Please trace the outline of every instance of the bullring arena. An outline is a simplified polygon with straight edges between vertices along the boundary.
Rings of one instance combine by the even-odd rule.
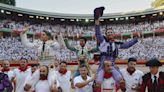
[[[145,65],[148,61],[154,58],[158,59],[163,65],[159,67],[159,71],[164,71],[164,15],[163,0],[155,0],[152,4],[151,8],[140,11],[125,12],[117,13],[105,13],[100,16],[100,10],[98,10],[98,13],[93,10],[94,12],[90,14],[80,14],[58,13],[35,10],[17,7],[4,4],[0,3],[0,66],[1,73],[4,67],[2,64],[5,61],[9,62],[11,71],[15,72],[16,69],[18,69],[13,78],[15,84],[11,83],[14,90],[8,92],[25,92],[19,90],[26,90],[26,88],[23,89],[26,83],[33,81],[34,76],[30,75],[31,77],[24,75],[20,78],[19,75],[23,73],[18,71],[21,65],[20,62],[23,59],[28,61],[28,68],[26,69],[31,69],[31,66],[38,64],[45,65],[50,70],[52,65],[54,70],[58,69],[59,67],[55,69],[55,63],[59,63],[63,62],[63,61],[67,63],[67,70],[71,70],[71,79],[76,74],[80,64],[83,61],[80,61],[81,57],[84,61],[86,60],[89,64],[91,73],[91,79],[96,73],[98,76],[98,69],[99,65],[102,65],[100,57],[105,56],[104,52],[102,52],[102,44],[105,40],[106,44],[111,42],[110,47],[111,51],[109,52],[113,54],[107,54],[112,60],[116,59],[115,64],[119,70],[126,69],[129,63],[128,59],[133,57],[133,58],[137,59],[136,65],[136,69],[140,70],[145,74],[151,71],[149,67]],[[121,45],[137,38],[137,42],[129,46],[121,48],[120,43]],[[104,36],[110,36],[106,34],[108,30],[114,31],[109,34],[113,36],[112,40],[106,41],[110,38]],[[19,84],[20,88],[16,88],[18,87],[17,81],[27,81]],[[81,39],[83,39],[85,43],[85,47],[80,44],[82,44]],[[47,39],[42,37],[44,33],[47,35]],[[100,35],[102,33],[103,40],[101,43]],[[34,86],[31,92],[37,91]],[[70,92],[75,92],[75,89],[69,88],[72,90]],[[112,89],[114,91],[102,91],[105,92],[117,92]],[[109,48],[105,48],[108,53]],[[48,81],[48,77],[43,79]],[[76,91],[79,92],[88,92],[86,91]],[[117,48],[116,43],[120,45]],[[83,59],[83,54],[86,57]],[[56,85],[56,80],[54,81],[55,85]],[[50,41],[48,44],[46,41]],[[30,44],[34,42],[34,45]],[[95,79],[96,83],[97,81],[96,77]],[[5,87],[3,91],[7,89]],[[100,31],[98,34],[97,30]],[[98,23],[96,25],[97,19]],[[113,76],[115,74],[112,72]],[[21,78],[25,78],[24,80]],[[40,78],[38,81],[42,79]],[[118,51],[117,53],[116,48]]]

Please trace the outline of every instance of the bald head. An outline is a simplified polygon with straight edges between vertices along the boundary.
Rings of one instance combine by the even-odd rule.
[[[8,60],[4,60],[2,63],[2,67],[5,69],[8,69],[10,66],[10,64]]]
[[[104,63],[104,70],[107,71],[111,70],[112,66],[112,61],[108,60],[105,60]]]

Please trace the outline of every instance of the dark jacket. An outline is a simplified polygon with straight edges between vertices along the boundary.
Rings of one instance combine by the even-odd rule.
[[[150,72],[146,74],[142,77],[142,83],[140,88],[140,92],[145,92],[146,88],[148,89],[148,92],[154,92],[154,87],[151,77],[151,73]],[[157,88],[156,92],[164,92],[164,72],[159,72],[159,76],[158,81]]]
[[[9,80],[8,75],[1,72],[0,73],[0,92],[12,92],[13,88],[11,82]]]

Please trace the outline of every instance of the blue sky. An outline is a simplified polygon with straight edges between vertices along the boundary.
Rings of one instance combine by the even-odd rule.
[[[132,11],[145,10],[143,9],[151,8],[151,3],[155,0],[16,0],[16,6],[18,7],[31,9],[36,10],[38,10],[50,12],[62,13],[79,14],[92,14],[95,7],[101,6],[105,6],[105,8],[106,8],[104,12],[107,13],[127,12]]]

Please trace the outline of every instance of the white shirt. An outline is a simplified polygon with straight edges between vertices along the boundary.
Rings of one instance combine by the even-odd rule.
[[[50,90],[50,86],[48,82],[48,80],[39,80],[35,86],[35,92],[52,92]]]
[[[70,83],[71,75],[71,71],[67,71],[65,75],[61,75],[58,70],[57,72],[56,70],[57,79],[59,83],[60,85],[61,83],[60,87],[62,88],[62,92],[70,92],[71,86],[71,81]]]
[[[31,79],[33,74],[32,74],[28,76],[27,77],[25,81],[25,84],[24,87],[27,83],[28,85],[28,83]],[[25,92],[33,92],[34,90],[34,86],[36,85],[32,84],[30,90]]]
[[[10,70],[8,71],[3,72],[8,75],[9,80],[11,81],[12,78],[14,78],[14,72]]]
[[[93,87],[92,89],[93,82],[91,82],[82,88],[79,88],[75,86],[77,83],[81,83],[85,81],[85,80],[82,79],[81,75],[80,75],[76,77],[75,77],[73,81],[74,81],[75,91],[76,92],[93,92]],[[87,80],[90,80],[92,78],[88,76],[87,75]]]
[[[42,80],[38,80],[40,79],[40,70],[39,69],[35,71],[30,78],[29,80],[28,78],[28,81],[26,83],[32,86],[34,85],[35,90],[37,88],[35,87],[38,83],[39,86],[38,82]],[[57,79],[56,74],[54,71],[49,71],[48,77],[48,81],[47,79],[48,83],[49,87],[50,86],[54,83],[56,83],[57,87],[61,86],[60,85]],[[42,82],[41,81],[41,83],[42,83]],[[45,83],[44,82],[44,84],[45,84]],[[41,86],[42,86],[42,85],[41,84]]]
[[[24,72],[22,72],[18,69],[14,69],[14,75],[16,79],[16,92],[25,92],[24,89],[25,82],[28,76],[31,75],[31,69],[30,68],[28,69]]]
[[[113,78],[113,77],[106,79],[104,78],[101,88],[101,92],[116,92],[116,88],[115,90],[116,87],[116,84],[114,79]]]
[[[20,35],[22,44],[27,47],[34,48],[35,48],[39,51],[38,52],[40,59],[46,61],[44,60],[48,60],[45,62],[47,62],[52,59],[53,59],[57,48],[58,50],[60,47],[59,43],[55,41],[55,43],[53,40],[49,40],[45,42],[45,50],[42,54],[43,42],[42,41],[38,42],[35,42],[31,43],[27,38],[27,34],[26,33],[22,34],[22,32]]]
[[[158,82],[159,75],[159,71],[156,75],[151,74],[151,78],[153,83],[155,79],[154,78],[155,75]]]
[[[123,69],[120,70],[122,74],[125,81],[126,87],[126,92],[138,92],[134,90],[132,90],[133,85],[134,86],[140,84],[141,79],[143,75],[144,75],[142,71],[138,70],[134,70],[136,71],[131,75],[127,72],[127,68]]]

